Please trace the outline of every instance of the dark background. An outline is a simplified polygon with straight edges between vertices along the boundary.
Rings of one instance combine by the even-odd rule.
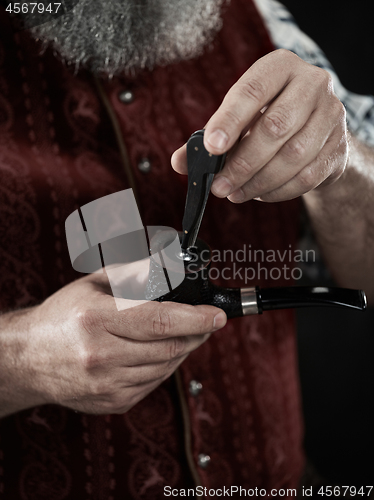
[[[357,0],[353,1],[341,0],[311,0],[307,1],[297,0],[286,0],[281,2],[291,11],[302,30],[310,36],[322,48],[335,69],[343,84],[349,90],[363,94],[374,94],[374,0]]]
[[[359,486],[373,483],[374,475],[374,311],[359,313],[334,309],[300,309],[297,316],[298,324],[299,363],[305,421],[305,446],[307,454],[319,473],[332,483]],[[284,0],[283,4],[292,12],[300,27],[320,45],[335,69],[345,87],[354,92],[364,94],[374,94],[374,4],[372,0],[350,2],[333,0],[315,0],[307,2],[298,0]]]

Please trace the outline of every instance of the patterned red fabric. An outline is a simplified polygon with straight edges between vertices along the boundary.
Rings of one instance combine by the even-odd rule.
[[[64,223],[67,216],[79,206],[103,196],[129,187],[119,155],[112,127],[90,74],[82,71],[76,75],[48,51],[41,56],[38,45],[24,32],[14,33],[5,13],[0,11],[0,307],[2,311],[36,304],[79,276],[71,267],[65,239]],[[212,461],[206,470],[199,469],[202,484],[211,488],[234,485],[250,488],[295,488],[303,465],[301,446],[302,435],[293,314],[286,310],[254,317],[232,320],[184,362],[181,372],[192,428],[192,446],[195,462],[200,452],[209,454]],[[83,415],[55,405],[49,405],[24,411],[0,420],[0,498],[6,500],[91,500],[162,499],[164,485],[181,488],[193,485],[184,449],[182,419],[174,380],[168,380],[126,414],[105,416]],[[203,127],[230,87],[255,60],[273,49],[261,19],[250,0],[232,0],[224,15],[223,27],[212,47],[197,59],[142,73],[135,78],[121,77],[102,82],[121,127],[140,195],[140,208],[144,225],[166,225],[180,229],[186,190],[186,179],[172,171],[169,160],[172,152],[186,141],[192,132]],[[298,220],[298,202],[267,204],[255,202],[238,205],[211,196],[200,234],[214,249],[239,249],[246,243],[257,249],[287,250],[295,244]],[[192,378],[204,384],[198,397],[189,396],[188,385]],[[121,103],[117,96],[121,90],[132,90],[136,99],[130,104]],[[141,173],[136,166],[144,156],[150,159],[153,169],[147,174]],[[255,284],[275,286],[283,283],[262,280]]]

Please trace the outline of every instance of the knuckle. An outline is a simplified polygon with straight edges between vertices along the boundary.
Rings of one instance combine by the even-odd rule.
[[[231,174],[234,179],[239,175],[241,177],[246,177],[249,173],[251,171],[251,167],[247,160],[243,157],[238,155],[234,155],[231,159],[228,168]]]
[[[197,319],[198,319],[198,325],[197,334],[200,335],[204,334],[213,330],[213,319],[209,316],[207,314],[201,313]]]
[[[84,310],[79,310],[76,314],[76,320],[77,322],[79,327],[88,333],[92,333],[95,329],[98,321],[98,312],[92,309],[82,309]]]
[[[214,329],[214,318],[211,314],[201,313],[201,318],[200,323],[199,334],[202,335],[210,334]]]
[[[346,110],[344,106],[338,97],[334,96],[333,104],[333,108],[337,117],[338,122],[342,122],[345,123],[346,117]]]
[[[305,155],[306,151],[306,147],[304,143],[298,139],[295,138],[290,140],[283,146],[282,154],[290,160],[295,163],[300,161]]]
[[[79,356],[80,363],[83,368],[86,372],[91,372],[93,371],[100,366],[101,362],[100,358],[97,351],[86,346],[80,349]]]
[[[299,184],[301,188],[307,191],[308,191],[314,188],[316,183],[316,176],[314,170],[310,167],[306,167],[297,175],[297,179]]]
[[[158,310],[153,318],[152,325],[152,329],[151,333],[153,337],[157,338],[162,337],[169,335],[172,330],[172,322],[170,314],[167,310],[161,303]]]
[[[297,55],[289,50],[282,48],[281,48],[274,51],[275,54],[284,59],[285,58],[289,58],[287,59],[292,60],[298,57]]]
[[[348,140],[347,135],[348,134],[344,133],[340,142],[339,147],[342,156],[343,155],[345,158],[346,161],[348,156],[349,150],[349,144]]]
[[[316,84],[320,86],[325,90],[332,91],[333,89],[333,80],[331,75],[327,70],[320,68],[316,68],[316,70],[314,74],[313,73],[313,78]]]
[[[186,341],[185,337],[173,337],[168,343],[168,361],[172,361],[172,360],[181,356],[184,354],[186,346]]]
[[[241,95],[247,99],[248,98],[257,102],[263,104],[266,98],[267,94],[267,89],[265,84],[259,80],[255,79],[249,79],[247,80],[243,79],[238,85],[238,90]]]
[[[333,90],[333,79],[330,73],[326,70],[322,70],[324,74],[323,75],[323,81],[325,85],[328,89]]]
[[[97,399],[104,399],[110,402],[113,398],[112,390],[110,384],[100,378],[92,378],[89,383],[89,389],[90,395]]]
[[[242,123],[241,119],[238,115],[238,114],[234,112],[231,108],[227,108],[222,110],[223,114],[223,118],[222,122],[228,124],[230,124],[230,126],[239,127],[243,124]]]
[[[276,140],[284,138],[289,132],[292,126],[293,122],[292,118],[289,112],[285,110],[273,110],[268,112],[263,115],[263,119],[261,121],[263,129],[267,136],[271,138]]]

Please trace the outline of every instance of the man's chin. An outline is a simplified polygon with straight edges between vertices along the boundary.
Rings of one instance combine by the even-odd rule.
[[[134,0],[80,0],[76,7],[60,18],[40,26],[30,29],[33,36],[42,40],[44,46],[51,46],[67,64],[74,66],[76,70],[83,68],[95,73],[112,76],[121,73],[135,73],[142,69],[152,69],[156,66],[165,65],[196,57],[204,51],[221,27],[221,6],[225,0],[145,0],[140,7]]]

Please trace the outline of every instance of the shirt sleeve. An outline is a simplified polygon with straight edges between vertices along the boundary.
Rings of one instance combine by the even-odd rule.
[[[301,31],[290,12],[280,3],[276,0],[254,0],[257,7],[264,20],[266,26],[273,43],[276,48],[283,48],[291,51],[307,62],[327,70],[331,75],[333,79],[334,89],[335,93],[346,108],[347,121],[348,127],[352,133],[361,140],[374,147],[374,96],[370,95],[366,96],[356,94],[347,90],[341,83],[333,68],[323,52],[317,44],[309,37]]]

